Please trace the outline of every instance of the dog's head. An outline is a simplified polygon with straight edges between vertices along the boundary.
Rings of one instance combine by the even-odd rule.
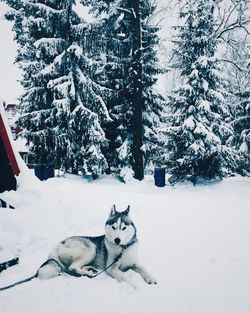
[[[130,205],[125,211],[121,212],[116,211],[116,208],[114,204],[111,210],[110,215],[106,223],[105,228],[106,237],[111,243],[122,246],[128,245],[135,236],[136,234],[136,229],[132,221],[129,216]]]

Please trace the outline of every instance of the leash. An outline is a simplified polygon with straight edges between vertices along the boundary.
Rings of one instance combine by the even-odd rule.
[[[97,273],[93,275],[89,275],[87,274],[82,276],[87,276],[89,278],[95,278],[104,272],[111,267],[116,263],[119,261],[122,256],[122,255],[126,248],[123,248],[122,252],[118,255],[112,263],[104,269]]]
[[[30,281],[37,277],[37,272],[36,274],[30,277],[25,279],[12,284],[4,287],[0,288],[0,291],[3,291],[7,289],[12,288],[16,286]]]

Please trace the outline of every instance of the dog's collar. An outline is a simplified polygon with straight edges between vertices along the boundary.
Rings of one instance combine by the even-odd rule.
[[[108,244],[109,245],[110,245],[114,247],[120,247],[122,249],[122,253],[128,248],[133,245],[133,244],[137,242],[137,240],[136,233],[132,238],[128,244],[124,245],[118,245],[110,241],[106,238],[105,239],[106,244],[105,242],[106,248]]]
[[[123,252],[128,248],[134,244],[137,240],[137,239],[136,235],[134,235],[130,242],[126,245],[118,245],[122,248],[122,252]]]

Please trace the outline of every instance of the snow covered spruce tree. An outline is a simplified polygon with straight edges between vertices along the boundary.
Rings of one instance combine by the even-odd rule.
[[[55,162],[59,165],[72,170],[82,168],[84,173],[89,172],[96,176],[108,166],[101,148],[106,145],[106,141],[103,127],[110,119],[104,100],[107,95],[107,89],[96,84],[91,77],[92,60],[88,58],[89,53],[87,46],[88,25],[73,11],[73,0],[61,1],[48,0],[32,1],[22,1],[6,0],[10,7],[16,10],[6,16],[10,19],[14,19],[14,30],[16,34],[16,40],[19,45],[17,60],[24,73],[22,82],[25,92],[20,101],[21,112],[20,125],[25,129],[24,134],[30,144],[30,148],[35,162]]]
[[[95,59],[96,63],[102,64],[97,70],[95,74],[96,81],[106,87],[113,91],[107,102],[108,111],[113,120],[105,127],[105,132],[109,145],[103,150],[109,166],[109,172],[119,174],[125,180],[132,174],[132,126],[131,122],[133,114],[132,112],[131,97],[128,87],[129,83],[129,71],[131,64],[131,52],[132,48],[131,29],[132,27],[129,13],[123,11],[122,7],[118,10],[115,6],[115,1],[97,1],[81,0],[82,4],[90,6],[92,14],[95,16],[95,21],[92,25],[91,31],[92,45],[97,50],[91,52]],[[122,2],[123,7],[126,1]]]
[[[249,81],[250,73],[250,62],[249,58],[250,52],[250,45],[244,40],[237,40],[237,48],[231,49],[229,53],[225,57],[229,60],[228,64],[227,73],[229,98],[229,103],[233,118],[231,124],[234,129],[234,135],[232,139],[232,145],[241,152],[242,158],[239,170],[241,174],[245,174],[250,171],[250,79]]]
[[[235,170],[238,158],[236,152],[227,145],[228,138],[233,135],[233,128],[226,122],[230,115],[225,99],[224,86],[223,78],[215,55],[218,41],[214,35],[214,4],[212,0],[186,0],[179,16],[185,21],[183,25],[176,27],[179,33],[175,41],[175,53],[176,61],[175,66],[180,70],[183,81],[183,85],[173,93],[169,100],[170,111],[167,132],[168,136],[167,147],[169,151],[169,155],[167,163],[171,175],[170,182],[173,183],[179,180],[190,179],[195,183],[198,177],[209,178],[222,177]]]
[[[163,147],[165,143],[165,138],[162,132],[163,123],[163,118],[166,107],[166,101],[156,88],[156,84],[158,79],[158,75],[165,73],[165,69],[162,67],[158,58],[159,40],[158,32],[160,28],[159,26],[155,25],[155,21],[157,6],[157,1],[147,0],[149,1],[141,1],[140,5],[142,24],[141,28],[142,30],[142,37],[141,35],[142,44],[140,50],[142,50],[141,58],[142,62],[142,86],[143,108],[143,147],[145,168],[152,171],[155,166],[161,166],[164,152]]]
[[[235,96],[238,100],[237,104],[237,108],[234,112],[234,119],[232,123],[234,127],[235,137],[234,136],[235,141],[234,143],[236,147],[240,152],[242,154],[242,158],[240,164],[239,173],[245,175],[250,172],[250,89],[246,90],[242,90],[235,94]]]
[[[103,51],[102,57],[105,61],[101,75],[101,80],[104,85],[114,90],[113,96],[108,99],[108,109],[113,122],[109,124],[106,130],[106,134],[110,144],[107,153],[111,171],[117,171],[121,176],[125,176],[129,170],[133,168],[135,178],[142,180],[144,175],[144,168],[157,161],[159,153],[158,148],[159,141],[157,132],[160,125],[160,118],[164,103],[162,98],[155,92],[154,87],[156,81],[156,77],[160,70],[156,53],[156,49],[158,42],[157,32],[158,28],[149,24],[149,19],[153,15],[155,8],[150,1],[133,1],[129,0],[125,1],[118,0],[106,1],[96,1],[82,0],[82,4],[91,6],[97,20],[95,24],[96,28],[100,27],[102,36],[99,42],[104,43],[106,50]],[[103,78],[103,72],[106,79],[106,83]]]

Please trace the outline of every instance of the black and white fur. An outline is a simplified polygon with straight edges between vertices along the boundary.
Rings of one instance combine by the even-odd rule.
[[[56,246],[50,254],[48,261],[43,264],[39,269],[37,273],[37,277],[43,279],[51,278],[59,275],[63,272],[78,276],[86,276],[90,277],[94,276],[98,270],[106,269],[107,274],[121,282],[127,282],[133,285],[132,283],[128,282],[124,274],[128,270],[133,270],[141,275],[147,284],[156,284],[156,280],[137,262],[137,257],[138,241],[136,235],[136,229],[132,221],[129,216],[129,207],[123,212],[117,212],[114,204],[111,210],[110,215],[105,226],[105,235],[97,237],[74,236],[64,240]],[[107,269],[108,266],[114,262],[118,258],[120,259]]]

